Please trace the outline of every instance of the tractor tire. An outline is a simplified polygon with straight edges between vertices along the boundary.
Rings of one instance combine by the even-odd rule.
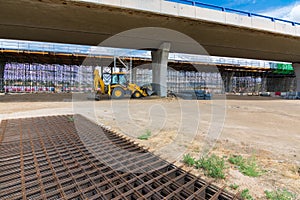
[[[112,98],[115,99],[120,99],[124,97],[125,92],[122,88],[118,87],[117,87],[113,89],[112,94]]]
[[[141,98],[142,96],[140,92],[136,91],[132,94],[133,99],[134,98]]]

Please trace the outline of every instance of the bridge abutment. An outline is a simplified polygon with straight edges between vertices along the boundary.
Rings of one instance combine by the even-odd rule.
[[[162,97],[166,97],[167,95],[167,71],[168,59],[170,48],[170,43],[163,43],[158,50],[154,51],[151,52],[152,60],[152,87],[153,91],[157,93],[158,96]]]

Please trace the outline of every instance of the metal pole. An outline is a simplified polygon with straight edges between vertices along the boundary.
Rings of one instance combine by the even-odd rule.
[[[116,72],[116,57],[114,55],[114,62],[113,60],[114,64],[114,67],[112,73],[115,72]]]
[[[130,75],[129,73],[130,78],[129,82],[132,83],[132,57],[130,57],[130,61],[129,68],[130,68],[129,71]]]

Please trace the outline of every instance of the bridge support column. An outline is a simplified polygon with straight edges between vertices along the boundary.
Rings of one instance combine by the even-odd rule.
[[[293,67],[295,72],[296,78],[296,90],[299,94],[300,90],[300,63],[293,63]]]
[[[229,72],[225,74],[225,85],[226,83],[225,87],[225,91],[228,92],[232,92],[232,88],[233,90],[232,85],[232,81],[234,73],[235,72]]]
[[[151,52],[152,60],[152,87],[153,91],[157,93],[158,96],[162,97],[166,97],[167,95],[167,71],[168,59],[170,48],[170,43],[166,42],[162,44],[158,50],[154,51]]]
[[[5,62],[0,62],[0,92],[3,92],[4,90],[4,74]]]
[[[232,84],[232,80],[234,75],[234,72],[232,72],[222,71],[221,73],[222,81],[223,79],[224,92],[232,92],[233,90]]]

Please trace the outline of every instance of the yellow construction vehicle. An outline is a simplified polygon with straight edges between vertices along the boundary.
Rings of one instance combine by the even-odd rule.
[[[140,87],[137,85],[133,83],[129,83],[129,82],[126,77],[126,73],[122,72],[114,73],[111,74],[111,81],[109,85],[105,86],[103,79],[100,77],[99,72],[96,68],[94,71],[94,89],[96,94],[95,97],[96,100],[100,100],[102,96],[107,95],[112,98],[116,99],[120,99],[126,97],[124,96],[129,96],[135,98],[145,97],[150,95],[153,93],[152,92],[149,88],[145,87]]]

